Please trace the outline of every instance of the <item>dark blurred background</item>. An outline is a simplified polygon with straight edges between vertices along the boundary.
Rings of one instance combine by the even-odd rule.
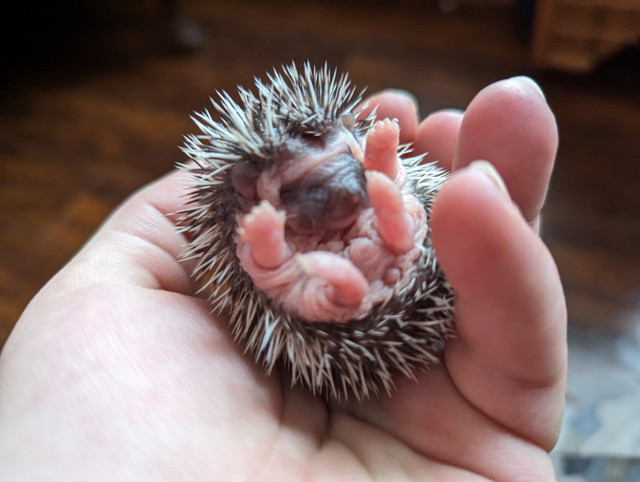
[[[355,84],[372,92],[389,87],[405,89],[417,95],[423,117],[433,110],[449,107],[464,109],[477,91],[493,81],[523,73],[539,81],[558,120],[560,135],[558,160],[543,218],[543,235],[558,264],[566,290],[571,326],[586,337],[632,337],[640,324],[640,54],[640,4],[635,0],[577,2],[573,0],[310,1],[306,2],[279,1],[73,0],[66,2],[27,0],[4,6],[0,26],[4,34],[0,70],[0,347],[30,298],[77,251],[110,211],[134,190],[171,169],[174,163],[185,158],[178,149],[184,135],[194,130],[189,114],[206,106],[214,90],[234,90],[237,84],[251,85],[253,77],[291,60],[328,64],[349,72]]]

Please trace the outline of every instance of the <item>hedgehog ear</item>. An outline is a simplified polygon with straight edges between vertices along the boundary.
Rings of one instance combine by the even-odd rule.
[[[353,132],[353,131],[355,127],[356,119],[354,115],[350,113],[346,113],[341,116],[341,121],[343,125],[349,132]]]

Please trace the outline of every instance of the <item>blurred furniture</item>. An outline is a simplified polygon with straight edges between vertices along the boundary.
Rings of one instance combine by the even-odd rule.
[[[597,62],[628,45],[637,43],[640,38],[640,0],[538,0],[534,30],[533,47],[534,58],[538,65],[580,72],[587,71],[594,67]]]

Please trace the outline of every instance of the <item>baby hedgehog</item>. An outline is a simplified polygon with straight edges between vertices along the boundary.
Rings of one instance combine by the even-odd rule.
[[[447,175],[435,165],[423,164],[421,157],[402,158],[410,149],[399,145],[399,125],[393,120],[376,121],[374,113],[365,118],[355,108],[362,101],[345,74],[341,76],[327,67],[315,68],[306,63],[300,71],[294,63],[268,75],[268,82],[255,79],[256,92],[238,88],[238,103],[224,91],[212,102],[220,117],[215,121],[207,110],[193,117],[202,133],[188,136],[183,150],[194,163],[181,166],[191,177],[189,204],[182,216],[190,243],[185,257],[197,259],[194,277],[200,280],[216,311],[228,317],[233,336],[262,363],[269,374],[277,365],[289,371],[293,383],[304,383],[313,393],[335,398],[366,398],[394,388],[393,375],[398,371],[412,378],[414,369],[438,362],[446,339],[453,335],[452,309],[453,291],[437,265],[428,231],[431,201]]]

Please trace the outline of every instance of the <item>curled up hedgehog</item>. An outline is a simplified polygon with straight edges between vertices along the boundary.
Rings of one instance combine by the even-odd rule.
[[[293,64],[268,74],[268,83],[256,78],[254,92],[239,87],[237,103],[224,91],[212,102],[220,118],[216,121],[206,110],[193,118],[202,133],[188,136],[183,150],[193,162],[181,167],[191,175],[189,204],[182,216],[190,242],[186,256],[198,260],[194,274],[211,300],[214,311],[227,314],[233,336],[270,372],[278,365],[289,371],[293,382],[305,384],[313,393],[335,398],[363,398],[392,390],[397,371],[412,378],[414,370],[438,362],[446,339],[454,334],[452,315],[453,291],[440,270],[431,245],[429,226],[431,200],[446,178],[446,173],[434,165],[422,163],[422,157],[406,158],[407,146],[399,146],[399,125],[393,120],[376,121],[373,113],[364,119],[356,109],[362,100],[345,75],[340,76],[326,66],[317,69],[307,64],[300,70]]]

